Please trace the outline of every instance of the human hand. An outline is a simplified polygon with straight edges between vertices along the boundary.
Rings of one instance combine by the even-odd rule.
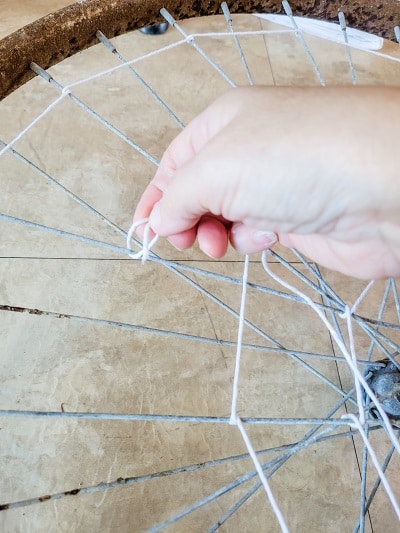
[[[358,88],[280,88],[255,87],[230,90],[189,124],[167,149],[153,180],[144,193],[136,209],[134,220],[149,216],[152,231],[168,238],[179,249],[191,247],[197,237],[201,249],[211,257],[220,258],[227,252],[228,240],[241,253],[251,253],[268,248],[278,240],[285,246],[294,247],[321,265],[359,278],[376,278],[400,275],[400,161],[395,129],[400,107],[399,89]]]

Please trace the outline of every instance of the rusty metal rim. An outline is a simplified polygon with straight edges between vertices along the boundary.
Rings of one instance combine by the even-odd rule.
[[[28,25],[0,41],[0,100],[34,76],[29,67],[32,60],[44,68],[48,68],[66,58],[98,42],[94,34],[99,29],[110,38],[162,20],[159,14],[160,7],[165,7],[178,20],[191,17],[215,14],[220,12],[220,0],[88,0],[77,2]],[[393,27],[400,22],[400,0],[332,0],[319,2],[315,0],[293,0],[292,5],[293,13],[328,20],[337,20],[338,11],[343,10],[350,26],[365,30],[390,39],[394,39]],[[233,0],[228,4],[233,13],[269,12],[274,13],[282,13],[281,0]]]

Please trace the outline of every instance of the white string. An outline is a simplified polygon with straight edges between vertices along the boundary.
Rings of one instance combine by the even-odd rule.
[[[143,55],[128,61],[123,64],[114,66],[94,74],[65,86],[65,88],[70,89],[75,87],[97,79],[106,75],[127,67],[134,64],[153,57],[157,55],[170,50],[186,43],[191,43],[195,38],[204,37],[212,38],[215,37],[231,37],[232,33],[228,32],[209,32],[205,33],[192,33],[180,40],[153,51],[147,53]],[[281,34],[294,33],[295,31],[291,29],[284,30],[251,30],[234,32],[233,35],[242,36],[277,34]]]
[[[375,452],[369,440],[359,419],[353,414],[346,414],[348,415],[343,415],[342,419],[350,419],[349,426],[358,430],[369,453],[374,465],[383,484],[390,500],[399,520],[400,520],[400,509],[393,492],[385,475],[380,465]]]
[[[145,60],[186,43],[190,43],[195,37],[203,37],[232,36],[232,33],[224,32],[208,32],[210,33],[191,34],[180,40],[153,51],[140,56],[124,63],[104,70],[64,86],[60,96],[56,99],[39,115],[32,121],[14,138],[0,150],[0,157],[6,152],[19,140],[35,125],[41,120],[60,102],[71,93],[71,89],[97,79],[126,67]],[[255,31],[249,31],[235,32],[235,35],[257,35],[272,34],[293,33],[293,30],[259,30]]]
[[[268,482],[266,478],[263,470],[258,460],[257,456],[244,428],[241,420],[238,416],[236,419],[236,423],[241,433],[244,442],[255,467],[260,480],[266,492],[272,508],[276,516],[280,526],[283,533],[289,533],[289,530],[287,526],[281,511],[275,499],[271,489]]]
[[[309,304],[311,308],[315,311],[322,321],[339,347],[353,373],[355,383],[363,386],[364,390],[376,407],[380,415],[387,434],[396,450],[400,455],[400,444],[394,432],[388,416],[381,406],[380,403],[364,378],[359,371],[357,366],[354,362],[345,345],[333,327],[324,315],[311,299],[299,290],[283,280],[272,271],[268,264],[266,252],[262,252],[262,263],[267,273],[276,281],[289,290],[296,294]],[[381,468],[378,472],[391,502],[400,519],[400,509],[392,490]],[[356,428],[362,427],[360,420],[354,415],[345,415],[352,420],[357,419]],[[351,320],[349,326],[349,336],[352,336],[350,332],[352,328]],[[364,440],[368,440],[361,430],[360,433]],[[360,297],[357,299],[357,306],[361,301]],[[372,448],[368,442],[368,452]],[[365,289],[362,294],[365,296],[367,291]],[[372,285],[370,283],[367,289]]]
[[[186,42],[186,38],[157,50],[143,55],[130,61],[102,71],[77,81],[65,86],[62,91],[60,96],[53,102],[37,117],[9,143],[4,146],[0,152],[0,157],[19,140],[36,124],[42,119],[61,101],[69,94],[71,93],[71,88],[84,84],[104,76],[127,66],[149,58],[162,52],[178,46]]]
[[[322,320],[341,350],[353,373],[357,396],[357,402],[359,414],[358,418],[353,414],[343,416],[342,418],[349,420],[349,426],[358,429],[369,452],[375,467],[396,513],[400,520],[400,508],[388,481],[380,466],[374,451],[363,428],[365,417],[361,384],[377,408],[382,417],[385,428],[395,448],[400,454],[400,445],[394,433],[389,419],[362,375],[358,370],[352,329],[351,316],[367,293],[373,282],[368,284],[351,308],[347,305],[343,316],[346,320],[349,337],[350,353],[345,345],[325,316],[310,298],[272,272],[268,264],[265,250],[262,254],[262,263],[265,270],[272,278],[307,302]],[[244,266],[242,280],[242,290],[237,337],[237,344],[231,406],[230,424],[237,426],[263,486],[282,531],[288,533],[289,531],[283,516],[249,438],[241,420],[237,415],[237,406],[243,335],[249,266],[249,256],[245,255]],[[128,255],[136,260],[141,258],[143,263],[147,260],[151,249],[158,239],[158,234],[149,242],[150,229],[149,218],[144,218],[133,223],[127,234],[127,248],[131,251],[131,241],[134,231],[141,225],[146,224],[143,235],[142,250]]]
[[[357,369],[357,360],[355,352],[353,330],[351,320],[351,312],[350,308],[346,304],[345,309],[345,313],[344,313],[346,321],[347,329],[349,337],[350,352],[353,364]],[[362,389],[360,381],[355,377],[355,385],[356,393],[360,424],[363,425],[365,424],[365,415],[363,399]]]
[[[372,287],[375,282],[375,280],[371,280],[363,290],[350,309],[350,315],[354,314],[356,311],[361,302],[365,297],[370,288]],[[345,318],[346,314],[346,309],[345,312],[344,312],[338,315],[342,318]]]
[[[55,100],[40,114],[30,123],[9,143],[4,146],[0,151],[0,157],[7,151],[19,140],[36,124],[43,118],[70,92],[65,88],[60,96]]]
[[[237,345],[233,386],[232,393],[232,398],[230,422],[231,425],[236,425],[240,431],[244,442],[255,467],[260,480],[264,488],[270,503],[283,533],[288,533],[289,531],[281,511],[277,503],[254,449],[242,423],[241,419],[237,415],[237,409],[238,389],[240,370],[240,365],[242,348],[243,334],[245,315],[245,308],[247,291],[247,287],[249,264],[249,255],[245,256],[242,280],[242,291],[239,318],[237,338]]]
[[[266,271],[272,278],[304,300],[318,315],[328,330],[340,349],[350,367],[353,371],[354,378],[359,380],[363,386],[365,391],[378,410],[383,420],[388,435],[399,454],[400,454],[400,445],[387,415],[380,405],[380,403],[364,378],[364,377],[354,365],[346,346],[324,314],[315,304],[311,299],[299,290],[283,280],[270,269],[266,256],[266,252],[262,252],[262,263]]]
[[[247,285],[249,265],[249,255],[245,256],[243,275],[242,278],[242,292],[238,325],[237,340],[237,344],[234,377],[232,395],[231,413],[230,420],[230,424],[236,425],[237,421],[237,410],[238,388],[240,369],[240,364],[242,348],[243,335],[245,311],[245,307],[247,290]]]
[[[240,418],[237,415],[237,407],[238,389],[244,325],[245,315],[245,307],[247,291],[247,285],[249,265],[249,257],[247,254],[245,257],[242,281],[242,290],[239,319],[238,327],[236,356],[234,377],[232,395],[231,414],[229,424],[237,426],[241,434],[246,447],[255,467],[256,470],[283,533],[289,533],[289,531],[281,511],[278,505],[253,447]],[[144,263],[148,258],[150,249],[158,241],[158,234],[149,242],[150,227],[148,217],[134,222],[127,233],[127,248],[131,250],[130,244],[134,231],[141,225],[145,224],[143,237],[142,248],[139,252],[129,254],[130,258],[137,259],[141,258]]]
[[[137,221],[132,224],[127,234],[126,243],[127,249],[133,252],[128,255],[133,259],[142,259],[142,263],[146,262],[149,258],[149,254],[152,248],[157,242],[159,237],[157,234],[150,241],[150,232],[151,230],[149,222],[149,218],[145,218]],[[131,247],[131,243],[133,235],[137,228],[145,223],[145,226],[143,235],[142,248],[138,252],[134,252]]]
[[[324,314],[315,304],[311,299],[299,290],[283,280],[270,269],[266,256],[266,252],[262,252],[262,264],[267,273],[276,281],[303,299],[318,315],[326,327],[337,344],[353,372],[355,379],[359,379],[364,388],[364,389],[378,410],[385,424],[388,435],[399,454],[400,454],[400,445],[394,432],[391,424],[385,412],[382,408],[378,400],[361,373],[359,371],[357,367],[354,367],[351,357],[345,345],[331,324],[327,319]]]
[[[375,396],[359,371],[356,362],[353,337],[352,332],[351,317],[371,286],[373,282],[369,284],[357,300],[351,309],[346,307],[344,315],[346,319],[350,340],[350,355],[347,349],[323,314],[308,297],[273,274],[268,266],[265,253],[263,253],[263,264],[265,269],[274,279],[306,301],[321,318],[340,348],[353,372],[357,393],[357,401],[359,409],[359,419],[353,414],[344,416],[351,421],[349,425],[358,429],[362,437],[398,517],[400,518],[400,510],[390,486],[380,466],[375,453],[362,426],[365,421],[365,416],[362,401],[361,385],[376,406],[384,422],[393,444],[400,454],[400,446],[392,429],[390,422]],[[0,150],[0,157],[7,151],[71,92],[71,88],[84,84],[121,69],[191,41],[195,38],[208,37],[222,37],[275,34],[293,33],[295,30],[259,30],[257,31],[223,32],[216,32],[193,34],[187,36],[181,40],[117,66],[102,71],[72,83],[64,87],[60,96],[56,99],[9,143]],[[249,260],[247,255],[244,265],[237,345],[230,423],[238,426],[245,444],[282,530],[286,533],[288,529],[254,450],[240,418],[237,415],[237,403],[244,322]],[[157,234],[150,241],[150,233],[151,229],[147,219],[142,219],[133,223],[127,234],[127,248],[132,251],[129,256],[134,259],[141,259],[144,263],[149,257],[150,251],[159,238]],[[142,247],[138,252],[133,252],[131,242],[135,229],[145,223]],[[370,51],[370,53],[396,61],[400,60],[384,54]],[[358,46],[350,45],[353,49]]]
[[[110,68],[101,71],[97,73],[74,82],[64,87],[60,96],[56,99],[39,115],[31,122],[14,138],[0,150],[0,157],[6,152],[19,140],[35,125],[41,120],[60,102],[70,93],[72,88],[92,81],[121,69],[142,61],[172,49],[186,43],[190,43],[195,38],[210,37],[208,38],[219,37],[223,37],[261,35],[268,35],[294,33],[298,31],[294,29],[276,30],[267,30],[244,31],[222,32],[195,33],[187,35],[185,38],[143,55]],[[368,53],[391,61],[400,62],[400,58],[376,51],[368,49]],[[355,44],[348,43],[347,46],[351,48],[364,50]],[[343,45],[341,42],[336,44]]]

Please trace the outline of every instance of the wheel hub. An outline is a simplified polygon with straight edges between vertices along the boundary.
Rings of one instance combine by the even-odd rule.
[[[400,372],[397,366],[391,361],[387,359],[379,362],[379,367],[376,365],[369,365],[366,371],[373,374],[369,380],[369,385],[376,396],[385,412],[391,419],[400,420]]]

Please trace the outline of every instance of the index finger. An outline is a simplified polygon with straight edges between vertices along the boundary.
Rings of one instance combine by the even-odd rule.
[[[175,171],[180,168],[193,158],[232,118],[232,113],[228,112],[230,106],[223,106],[226,112],[222,112],[219,103],[221,99],[217,101],[192,120],[184,130],[172,141],[163,155],[158,168],[153,179],[144,192],[136,208],[134,216],[134,221],[144,218],[148,218],[155,204],[161,199],[164,192],[173,178]],[[222,99],[229,100],[225,95]],[[230,91],[227,94],[234,92]]]

